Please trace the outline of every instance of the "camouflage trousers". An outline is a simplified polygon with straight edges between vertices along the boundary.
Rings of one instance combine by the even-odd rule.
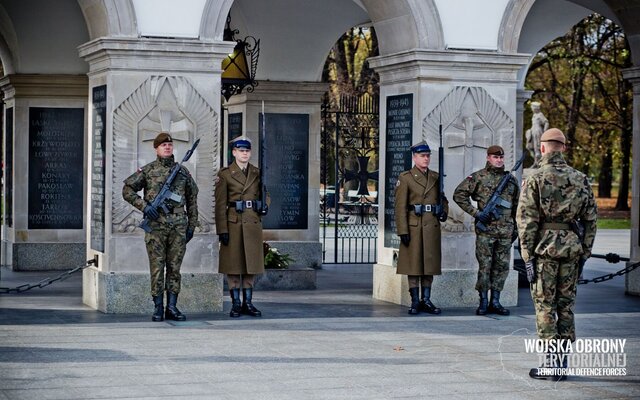
[[[479,265],[477,282],[475,288],[479,291],[486,291],[490,290],[502,291],[509,272],[509,265],[512,242],[510,238],[497,238],[490,235],[482,234],[477,234],[476,241],[476,257]]]
[[[187,219],[185,215],[172,215],[170,216],[161,216],[162,221],[152,221],[150,224],[152,231],[145,234],[145,241],[149,262],[151,281],[151,296],[163,295],[165,288],[169,292],[178,294],[180,291],[181,279],[180,268],[186,249],[186,237]],[[166,284],[165,281],[165,269],[166,271]]]
[[[537,259],[536,264],[537,281],[531,284],[531,293],[536,314],[536,320],[537,332],[540,339],[567,339],[575,342],[575,327],[573,310],[576,296],[578,275],[578,259]]]

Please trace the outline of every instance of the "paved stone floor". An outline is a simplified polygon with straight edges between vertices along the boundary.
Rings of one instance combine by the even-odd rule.
[[[579,286],[576,314],[578,337],[587,338],[625,339],[626,376],[573,377],[560,383],[530,380],[528,370],[538,364],[537,354],[526,354],[523,340],[536,337],[531,299],[526,288],[520,288],[519,304],[508,317],[479,317],[469,308],[445,309],[441,316],[408,316],[404,307],[371,299],[371,265],[325,266],[318,274],[318,290],[257,292],[253,302],[265,313],[263,318],[244,317],[232,320],[228,317],[229,301],[225,296],[225,313],[188,315],[188,321],[153,323],[148,315],[106,315],[82,305],[80,274],[48,287],[19,294],[0,295],[0,399],[342,399],[640,399],[640,298],[624,295],[624,278]],[[596,245],[600,252],[616,251],[624,255],[629,242],[628,231],[602,231]],[[7,287],[36,282],[55,273],[15,273],[3,267],[0,286]],[[592,258],[587,265],[586,278],[619,270],[623,264],[610,265]]]

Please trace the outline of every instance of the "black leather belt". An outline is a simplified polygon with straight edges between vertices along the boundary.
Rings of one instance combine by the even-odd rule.
[[[415,204],[408,207],[408,211],[413,211],[417,216],[421,215],[425,213],[430,213],[435,212],[436,204]]]
[[[238,201],[233,201],[228,203],[229,207],[233,207],[237,211],[241,212],[247,209],[255,209],[259,207],[259,201],[255,200],[242,200]]]

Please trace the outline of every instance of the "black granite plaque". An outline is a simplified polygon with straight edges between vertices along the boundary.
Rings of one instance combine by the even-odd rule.
[[[384,246],[398,248],[400,243],[397,231],[394,214],[395,190],[398,177],[400,173],[411,168],[412,164],[410,149],[412,138],[413,100],[413,94],[407,94],[387,97],[386,118],[386,151],[385,174],[385,197],[384,220]]]
[[[234,113],[228,115],[228,142],[230,142],[234,139],[238,137],[242,136],[242,113]],[[232,150],[230,146],[228,146],[228,156],[227,154],[228,165],[231,165],[235,160],[232,154]]]
[[[29,176],[28,229],[83,229],[83,192],[84,108],[29,108]]]
[[[308,157],[309,135],[309,114],[273,114],[267,113],[265,122],[266,158],[266,183],[271,199],[271,203],[268,215],[263,218],[263,228],[268,229],[308,229]],[[260,133],[262,138],[263,122],[260,114]]]
[[[105,161],[106,137],[105,133],[106,115],[106,109],[107,103],[106,99],[107,89],[106,85],[94,87],[92,91],[92,152],[91,175],[91,249],[101,252],[105,251]]]
[[[13,147],[14,137],[13,122],[14,118],[13,107],[6,109],[5,129],[6,135],[6,156],[4,165],[5,169],[5,175],[6,179],[4,183],[5,187],[5,214],[6,218],[5,220],[8,227],[12,227],[13,217]]]

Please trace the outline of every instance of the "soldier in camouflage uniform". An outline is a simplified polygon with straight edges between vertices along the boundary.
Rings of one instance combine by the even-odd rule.
[[[155,307],[152,320],[162,322],[164,318],[183,322],[186,318],[176,307],[181,281],[180,267],[186,250],[186,244],[192,239],[198,218],[197,201],[198,188],[186,167],[182,166],[172,185],[172,192],[181,196],[180,202],[169,201],[168,207],[171,211],[166,215],[162,209],[156,209],[150,205],[161,189],[175,163],[173,153],[173,144],[171,136],[167,133],[159,133],[153,143],[157,155],[157,159],[141,168],[124,181],[123,198],[142,212],[150,221],[151,232],[145,233],[145,240],[149,261],[151,280],[151,293]],[[163,311],[163,304],[165,288],[167,292],[167,308]],[[140,190],[144,190],[144,199],[137,194]]]
[[[558,129],[552,128],[543,133],[540,144],[542,156],[538,169],[524,181],[520,202],[517,209],[516,218],[521,246],[522,257],[525,262],[536,314],[537,331],[539,338],[545,340],[556,339],[576,341],[573,309],[575,302],[577,283],[582,265],[591,254],[596,232],[597,209],[593,193],[587,178],[584,174],[568,166],[562,155],[566,145],[565,135]],[[537,379],[565,379],[564,375],[550,376],[542,374],[539,367],[530,370],[530,377]],[[555,355],[547,355],[547,361],[556,360]],[[561,367],[556,363],[550,366]],[[549,366],[546,361],[542,367]]]
[[[399,175],[395,191],[395,219],[397,227],[397,233],[401,238],[397,267],[397,274],[407,274],[411,305],[407,313],[414,315],[422,312],[432,314],[440,314],[441,310],[432,303],[430,298],[433,275],[441,275],[441,232],[440,223],[447,220],[448,204],[446,197],[442,205],[437,204],[439,197],[439,174],[428,169],[431,152],[427,143],[423,141],[411,147],[414,166],[411,170],[405,171]]]
[[[512,243],[516,236],[515,215],[519,194],[519,187],[515,179],[504,169],[504,151],[501,146],[493,145],[487,149],[487,163],[484,169],[475,172],[462,181],[454,191],[453,200],[465,211],[487,227],[486,231],[481,231],[476,224],[476,256],[479,265],[477,282],[475,287],[480,297],[479,306],[476,311],[476,315],[485,315],[491,313],[502,315],[510,315],[509,311],[500,304],[500,295],[509,272],[509,263]],[[495,221],[484,209],[505,174],[509,174],[510,178],[500,197],[510,204],[509,208],[501,208],[501,216]],[[470,199],[477,201],[477,208],[473,206]],[[490,288],[491,296],[490,302],[487,295]]]

